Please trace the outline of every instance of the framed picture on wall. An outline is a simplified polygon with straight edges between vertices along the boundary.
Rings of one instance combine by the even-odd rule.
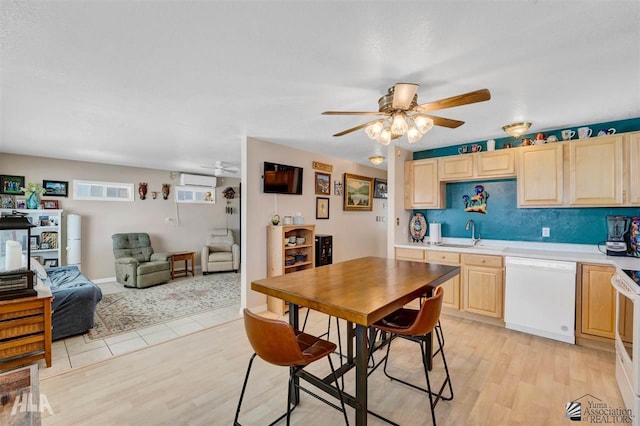
[[[373,178],[344,173],[344,189],[343,210],[348,211],[372,211],[373,187]]]
[[[315,195],[330,195],[331,187],[331,176],[332,175],[320,172],[315,172]]]
[[[24,192],[20,189],[25,186],[25,176],[18,176],[0,175],[0,194],[17,195],[24,195]]]
[[[383,179],[375,178],[374,181],[374,192],[373,197],[375,198],[379,198],[386,199],[387,197],[387,180]]]
[[[330,199],[326,197],[316,197],[316,219],[329,219],[330,211],[329,207],[330,205]]]
[[[63,181],[43,180],[42,187],[46,190],[44,196],[55,196],[68,197],[68,181]]]

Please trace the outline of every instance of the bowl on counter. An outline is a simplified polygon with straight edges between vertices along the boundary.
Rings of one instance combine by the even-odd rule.
[[[305,243],[305,238],[301,237],[297,237],[299,238],[296,238],[296,244],[301,245]]]

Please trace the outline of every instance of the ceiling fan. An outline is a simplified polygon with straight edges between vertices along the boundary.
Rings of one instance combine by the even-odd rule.
[[[216,161],[213,166],[200,166],[203,168],[209,169],[213,169],[214,176],[220,177],[221,176],[233,177],[233,176],[238,174],[239,168],[230,163],[222,161]]]
[[[389,88],[387,93],[378,100],[379,109],[375,112],[371,111],[324,111],[322,115],[364,115],[383,116],[335,134],[333,136],[342,136],[357,130],[364,129],[369,137],[385,145],[406,133],[409,143],[416,142],[435,125],[450,128],[457,128],[465,122],[426,114],[432,111],[455,107],[489,100],[491,96],[488,89],[483,89],[443,99],[422,104],[418,104],[418,97],[417,92],[419,85],[411,83],[396,83],[393,87]]]

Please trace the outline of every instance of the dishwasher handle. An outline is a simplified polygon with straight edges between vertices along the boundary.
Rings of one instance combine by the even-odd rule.
[[[506,256],[505,263],[506,267],[515,267],[540,270],[551,270],[561,272],[567,272],[575,274],[576,272],[576,262],[559,261],[542,259],[524,258]]]

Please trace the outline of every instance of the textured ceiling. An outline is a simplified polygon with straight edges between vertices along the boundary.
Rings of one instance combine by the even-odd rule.
[[[420,104],[486,87],[493,93],[491,101],[439,111],[434,114],[467,122],[457,129],[435,128],[411,147],[404,138],[394,142],[412,151],[504,136],[500,126],[523,119],[533,122],[532,131],[640,116],[640,1],[378,1],[290,1],[16,1],[0,1],[0,13],[0,152],[44,156],[201,173],[218,161],[240,162],[240,145],[247,136],[364,163],[369,156],[385,150],[360,131],[336,139],[330,135],[369,120],[365,117],[321,116],[324,110],[377,110],[377,99],[396,82],[418,82]]]

